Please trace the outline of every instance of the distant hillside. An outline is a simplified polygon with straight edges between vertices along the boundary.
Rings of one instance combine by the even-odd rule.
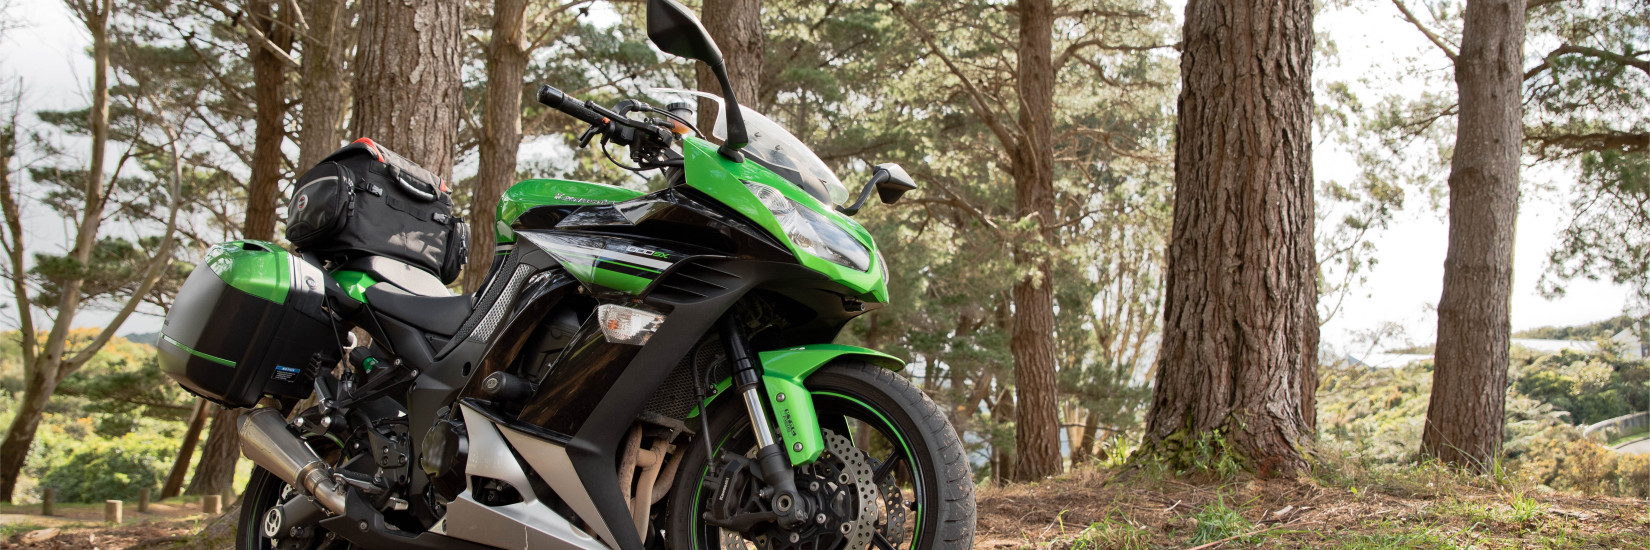
[[[126,339],[134,343],[153,345],[157,345],[161,333],[157,332],[141,333],[130,333],[123,336]]]
[[[1548,339],[1553,340],[1594,340],[1608,338],[1626,328],[1632,327],[1637,320],[1624,315],[1614,318],[1583,325],[1567,327],[1541,327],[1513,333],[1512,338]]]

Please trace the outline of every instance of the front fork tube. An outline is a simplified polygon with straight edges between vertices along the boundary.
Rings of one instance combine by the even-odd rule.
[[[761,388],[762,366],[750,352],[742,327],[731,312],[718,322],[718,330],[728,357],[734,369],[734,381],[744,401],[759,447],[756,456],[756,462],[763,480],[774,491],[768,498],[781,526],[789,527],[807,519],[809,514],[802,507],[788,455],[773,433]]]

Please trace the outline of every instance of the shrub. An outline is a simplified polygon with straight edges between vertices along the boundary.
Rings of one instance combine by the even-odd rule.
[[[141,488],[159,489],[178,449],[175,439],[152,433],[132,432],[120,437],[111,439],[89,438],[66,445],[51,445],[50,451],[37,456],[42,462],[29,465],[40,472],[39,487],[57,487],[59,499],[68,502],[92,502],[110,499],[133,499]]]

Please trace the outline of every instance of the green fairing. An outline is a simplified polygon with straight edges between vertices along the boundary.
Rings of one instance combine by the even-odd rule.
[[[817,460],[823,449],[823,437],[812,397],[805,387],[806,378],[825,365],[841,357],[854,357],[893,371],[903,370],[905,364],[900,359],[882,352],[861,347],[833,344],[814,344],[763,352],[757,354],[764,371],[763,382],[767,392],[770,406],[779,426],[779,435],[793,465],[807,464]],[[719,395],[733,384],[730,378],[716,384],[714,395]]]
[[[625,201],[638,197],[643,193],[624,188],[594,183],[556,179],[528,179],[515,184],[504,193],[496,209],[496,243],[514,243],[516,238],[510,224],[533,207],[549,205],[599,205]]]
[[[870,302],[884,303],[888,301],[887,289],[881,273],[883,268],[873,238],[861,225],[824,204],[780,176],[754,162],[735,163],[720,155],[715,144],[691,136],[686,138],[682,146],[687,166],[686,185],[699,189],[739,212],[785,242],[804,266],[824,274],[860,295],[854,297]],[[824,260],[795,246],[785,234],[778,220],[743,183],[743,181],[765,184],[778,190],[789,199],[824,216],[847,231],[868,248],[873,259],[868,271],[860,271]]]
[[[282,248],[272,243],[252,240],[222,242],[211,247],[203,260],[202,264],[213,270],[226,284],[247,294],[268,300],[277,304],[283,304],[290,286],[290,254]]]
[[[363,303],[368,302],[364,294],[365,290],[379,283],[370,275],[362,272],[352,271],[339,271],[332,274],[333,279],[341,285],[349,296]]]

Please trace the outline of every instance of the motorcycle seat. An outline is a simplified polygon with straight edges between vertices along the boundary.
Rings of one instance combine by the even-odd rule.
[[[434,274],[387,257],[370,256],[352,260],[343,264],[339,269],[365,272],[381,283],[366,289],[364,296],[373,310],[431,334],[450,336],[455,334],[471,311],[472,301],[469,295],[452,295]]]
[[[391,284],[412,295],[421,296],[447,297],[452,295],[436,276],[426,271],[391,258],[379,256],[367,256],[347,261],[338,269],[367,273],[379,282]]]
[[[364,293],[368,304],[374,311],[381,313],[431,334],[450,336],[456,334],[471,311],[471,297],[467,295],[449,296],[421,296],[408,293],[393,285],[379,284],[368,288]]]

